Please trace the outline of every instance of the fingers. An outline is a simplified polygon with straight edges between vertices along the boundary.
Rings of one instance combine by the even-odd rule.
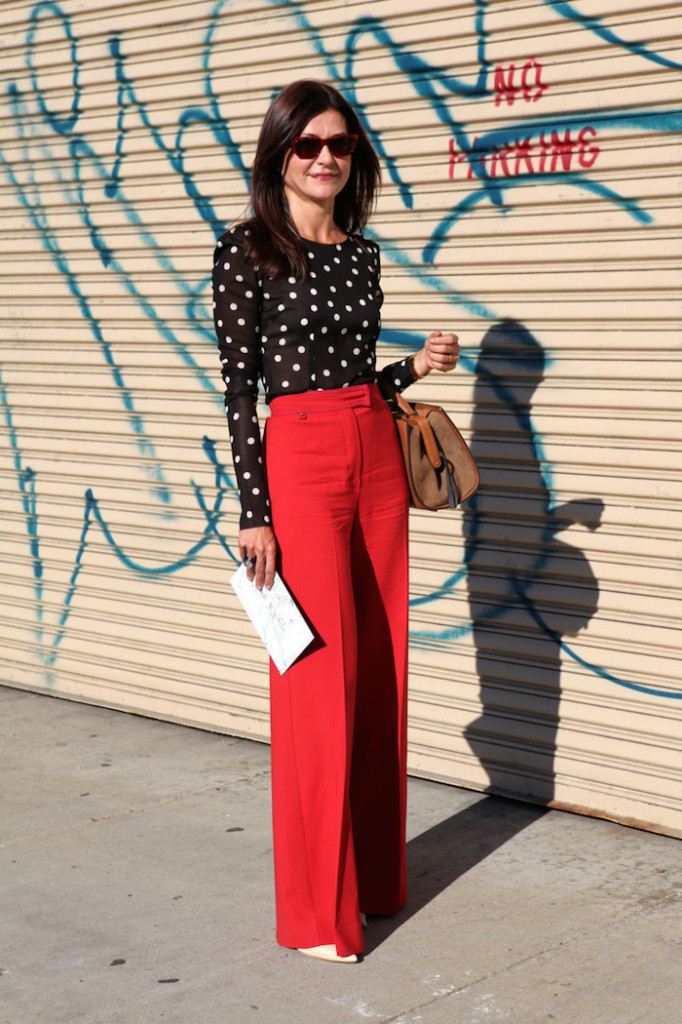
[[[239,532],[239,548],[241,557],[246,569],[247,578],[255,583],[256,588],[260,590],[265,586],[267,590],[271,589],[274,579],[276,566],[277,546],[273,531],[268,527],[257,527]]]
[[[426,340],[424,348],[429,368],[444,372],[452,370],[457,364],[460,352],[458,336],[453,333],[443,333],[435,330]]]

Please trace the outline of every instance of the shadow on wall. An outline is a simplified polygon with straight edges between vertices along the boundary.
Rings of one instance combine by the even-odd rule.
[[[492,327],[483,338],[477,363],[471,450],[482,474],[480,490],[466,505],[468,588],[483,713],[465,729],[466,739],[490,778],[487,791],[547,802],[554,798],[554,762],[560,698],[560,645],[562,637],[584,629],[597,608],[599,587],[585,555],[574,546],[555,539],[558,532],[579,521],[593,531],[599,526],[603,505],[602,499],[588,498],[551,508],[551,494],[542,472],[540,439],[534,433],[530,417],[533,394],[544,377],[545,356],[542,346],[522,324],[508,319]]]

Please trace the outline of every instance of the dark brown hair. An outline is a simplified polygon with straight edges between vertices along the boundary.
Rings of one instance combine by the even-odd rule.
[[[343,116],[349,133],[358,135],[358,142],[352,160],[349,180],[335,200],[334,221],[346,233],[362,232],[372,210],[380,183],[380,165],[376,154],[353,108],[335,88],[319,80],[299,80],[284,88],[273,100],[263,121],[252,171],[251,195],[253,216],[245,225],[249,230],[248,255],[270,279],[291,275],[302,281],[307,271],[305,248],[291,219],[284,190],[282,167],[293,140],[300,135],[312,119],[330,109],[337,111]]]

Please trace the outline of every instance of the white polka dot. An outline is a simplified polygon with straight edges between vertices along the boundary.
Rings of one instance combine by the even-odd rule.
[[[340,365],[344,368],[348,366],[348,364],[347,360],[341,360],[341,364]]]
[[[246,513],[246,517],[248,518],[252,518],[253,516],[253,512],[251,511],[247,511]]]
[[[324,376],[328,377],[331,375],[329,370],[327,369],[326,368],[323,372],[323,374]]]
[[[253,293],[251,290],[247,290],[244,295],[248,298],[252,298],[253,297]]]
[[[260,489],[256,487],[252,489],[252,493],[255,495],[257,495],[260,493]]]
[[[323,268],[326,272],[329,272],[331,268],[330,267],[330,266],[325,264]]]
[[[251,473],[247,471],[246,470],[243,474],[243,478],[246,480],[250,479],[251,477]]]
[[[334,347],[330,345],[329,347],[328,345],[328,351],[329,353],[333,353],[334,351]]]
[[[288,283],[291,284],[295,284],[296,282],[296,281],[295,277],[289,277],[288,279]]]
[[[317,295],[317,289],[313,288],[310,289],[310,294],[313,295]]]
[[[285,380],[284,382],[283,380],[281,386],[284,388],[288,388],[289,386],[289,382]]]
[[[221,292],[225,292],[225,286],[224,284],[220,284],[219,287],[219,291]]]
[[[396,378],[394,379],[394,383],[397,387],[398,386],[401,384],[400,378]]]
[[[217,325],[218,327],[222,327],[223,325],[223,321],[221,320],[217,320]]]
[[[245,364],[242,362],[238,362],[238,364],[237,365],[239,369],[243,369],[245,368]]]
[[[303,317],[300,322],[301,326],[307,326],[309,322],[308,319],[309,318]]]
[[[282,360],[282,356],[280,354],[276,354],[274,357],[274,361],[279,362],[283,361]]]
[[[314,257],[314,253],[309,251],[307,254],[310,259],[313,259]]]
[[[284,338],[280,338],[279,341],[279,345],[281,346],[285,346],[286,344],[286,339]]]
[[[253,445],[257,442],[256,441],[254,437],[248,437],[247,440],[247,444],[252,445]]]
[[[300,370],[300,364],[297,364],[297,363],[292,366],[293,370],[297,372]]]
[[[244,279],[242,275],[239,274],[235,276],[235,280],[239,282],[243,282]]]
[[[315,312],[318,311],[318,306],[314,304],[311,304],[311,308],[310,306],[311,311]]]
[[[246,322],[245,319],[241,318],[238,318],[237,322],[239,326],[245,326]]]
[[[303,353],[305,352],[305,347],[301,345],[300,347],[299,345],[297,351],[302,354]]]
[[[264,521],[267,523],[271,522],[270,521],[270,517],[266,515],[264,517]]]
[[[293,300],[295,300],[297,297],[297,293],[295,292],[290,292],[289,294],[289,298]]]
[[[237,420],[241,417],[240,416],[239,412],[235,412],[233,415],[233,419],[236,420]]]

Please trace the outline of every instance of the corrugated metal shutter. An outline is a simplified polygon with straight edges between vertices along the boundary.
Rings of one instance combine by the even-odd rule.
[[[7,683],[258,738],[267,738],[266,660],[227,587],[237,517],[209,316],[208,264],[215,230],[244,211],[247,173],[260,120],[272,91],[301,75],[334,78],[361,109],[383,157],[386,184],[373,229],[383,244],[387,359],[433,326],[455,326],[466,348],[459,374],[418,385],[420,396],[446,404],[470,439],[482,473],[482,490],[463,513],[413,516],[411,767],[418,774],[571,807],[682,835],[680,636],[679,114],[682,22],[676,5],[605,1],[585,14],[572,2],[432,2],[414,14],[401,0],[351,3],[107,3],[82,5],[4,3],[0,154],[3,233],[0,478],[2,494],[2,680]]]

